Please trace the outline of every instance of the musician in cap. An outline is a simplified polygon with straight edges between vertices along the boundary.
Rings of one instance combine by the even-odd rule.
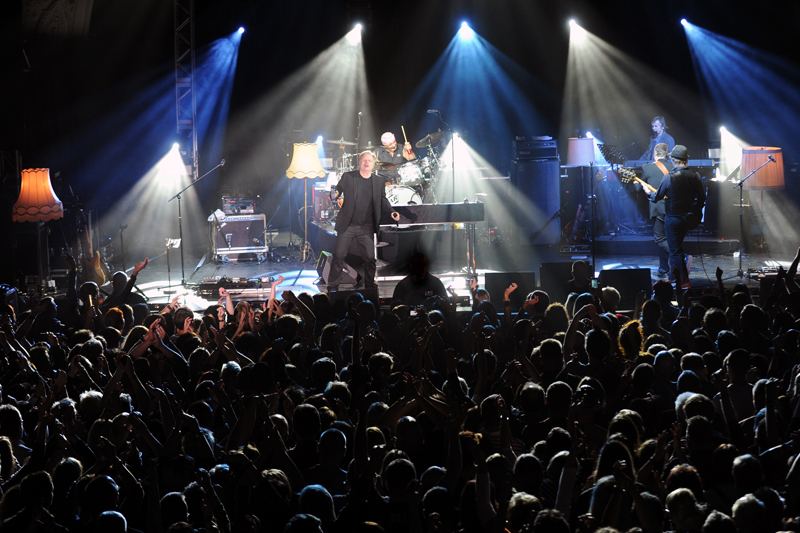
[[[659,264],[658,275],[661,279],[670,275],[669,263],[669,249],[666,238],[665,229],[665,212],[664,199],[654,203],[650,201],[649,208],[650,217],[653,221],[653,233],[654,239],[659,248]],[[662,178],[672,170],[674,165],[668,158],[668,146],[664,143],[660,143],[655,146],[653,154],[655,162],[642,165],[642,180],[657,190],[661,184]]]
[[[657,202],[664,199],[665,211],[665,233],[669,250],[669,266],[672,273],[678,272],[681,283],[685,289],[690,287],[686,262],[683,246],[683,242],[687,233],[698,225],[702,219],[702,212],[706,199],[706,195],[700,174],[687,166],[688,159],[688,149],[682,145],[677,145],[670,154],[670,158],[675,166],[671,172],[664,175],[657,191],[651,194],[651,202]]]
[[[395,136],[392,132],[385,132],[381,137],[381,142],[382,146],[379,148],[377,160],[383,166],[392,168],[383,168],[377,172],[382,177],[393,184],[397,183],[399,174],[396,167],[410,161],[416,160],[417,156],[414,153],[410,142],[406,142],[401,150],[398,149],[398,143]]]
[[[343,203],[336,220],[337,238],[329,278],[327,283],[329,292],[336,291],[341,279],[346,256],[353,241],[357,244],[358,254],[363,260],[363,265],[356,269],[361,278],[357,287],[375,288],[376,259],[374,251],[374,235],[378,232],[382,213],[391,213],[392,220],[399,221],[399,214],[395,212],[386,197],[384,182],[372,174],[376,164],[373,152],[363,151],[359,158],[359,170],[344,173],[336,187],[336,191],[343,197]]]
[[[651,122],[651,126],[653,133],[651,137],[649,145],[647,149],[640,158],[642,160],[650,160],[653,156],[656,145],[662,143],[666,144],[670,152],[675,146],[675,141],[673,137],[665,131],[668,129],[664,116],[655,116]]]

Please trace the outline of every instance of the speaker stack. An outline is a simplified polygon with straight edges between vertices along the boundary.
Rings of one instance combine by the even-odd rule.
[[[559,158],[556,140],[535,138],[517,137],[513,142],[512,184],[528,205],[515,205],[514,209],[519,228],[518,244],[543,244],[550,245],[558,243],[561,238],[561,222],[560,209]]]

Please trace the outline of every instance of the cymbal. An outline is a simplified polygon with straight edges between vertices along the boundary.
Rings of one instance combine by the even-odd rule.
[[[434,144],[440,141],[444,134],[440,129],[439,131],[427,135],[416,143],[415,146],[417,148],[423,148],[431,144]]]
[[[364,145],[364,150],[373,150],[377,148],[379,148],[380,147],[375,145],[369,144],[365,146]]]
[[[341,145],[352,146],[356,146],[356,142],[346,141],[342,138],[339,140],[328,140],[325,142],[332,144]]]
[[[375,166],[376,168],[387,169],[392,169],[398,166],[389,162],[383,162],[377,161],[375,162]]]

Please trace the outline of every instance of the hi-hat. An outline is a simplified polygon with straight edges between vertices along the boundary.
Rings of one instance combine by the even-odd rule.
[[[352,146],[356,146],[356,143],[351,141],[346,141],[342,138],[339,140],[328,140],[325,142],[332,144],[341,145]]]
[[[440,129],[439,131],[427,135],[416,143],[415,147],[419,148],[423,148],[429,145],[434,144],[440,141],[444,134]]]

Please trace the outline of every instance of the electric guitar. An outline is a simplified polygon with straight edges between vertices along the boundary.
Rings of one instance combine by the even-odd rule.
[[[621,167],[616,170],[620,175],[620,181],[626,184],[632,182],[636,182],[640,184],[648,193],[653,193],[658,190],[649,184],[636,176],[635,171]]]

